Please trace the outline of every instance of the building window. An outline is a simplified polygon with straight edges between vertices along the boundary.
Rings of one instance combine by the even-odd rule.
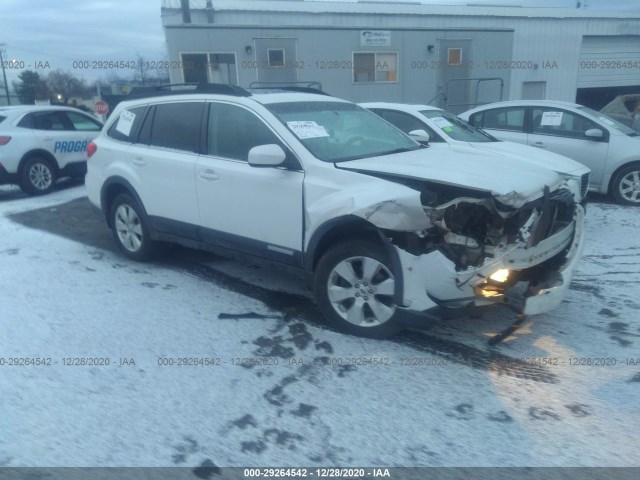
[[[462,49],[460,48],[448,48],[448,55],[447,64],[455,66],[456,65],[461,65],[462,63]]]
[[[284,49],[268,49],[268,62],[269,68],[283,68],[285,65],[285,54]]]
[[[190,54],[182,53],[182,67],[184,83],[211,83],[238,84],[237,70],[235,53],[212,53]]]
[[[397,82],[397,75],[398,53],[394,52],[369,52],[365,53],[353,53],[353,79],[354,83],[378,83]]]

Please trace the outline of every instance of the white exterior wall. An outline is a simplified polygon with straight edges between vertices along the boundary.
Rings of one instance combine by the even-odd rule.
[[[218,25],[257,25],[263,32],[271,26],[285,25],[329,28],[334,27],[365,28],[424,28],[441,30],[454,29],[514,29],[512,58],[495,58],[499,61],[524,62],[538,64],[537,68],[513,68],[509,71],[495,70],[496,76],[504,76],[509,87],[504,99],[521,99],[523,82],[546,81],[546,99],[575,101],[578,80],[579,62],[583,36],[640,35],[640,16],[578,10],[475,7],[449,7],[420,5],[307,2],[252,1],[244,2],[214,1],[214,23]],[[204,10],[193,9],[191,21],[195,24],[207,24]],[[179,13],[164,18],[165,25],[182,22]],[[204,6],[204,0],[190,0],[193,8]],[[164,0],[166,6],[175,6],[180,0]],[[319,34],[331,35],[331,30],[318,30]],[[637,78],[640,85],[640,71]]]

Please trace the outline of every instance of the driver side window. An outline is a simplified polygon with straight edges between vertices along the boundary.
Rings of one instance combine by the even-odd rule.
[[[533,121],[532,127],[533,133],[540,134],[554,135],[566,137],[584,139],[586,131],[590,129],[601,129],[597,124],[586,118],[578,114],[572,112],[555,110],[548,108],[541,107],[539,108],[534,108],[532,117]]]
[[[207,154],[214,156],[244,161],[248,161],[248,154],[251,149],[256,146],[270,144],[280,145],[286,151],[281,142],[269,128],[253,113],[241,107],[233,105],[212,103],[209,114],[207,149]]]

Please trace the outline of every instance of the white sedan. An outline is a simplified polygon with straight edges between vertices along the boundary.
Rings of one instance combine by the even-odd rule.
[[[86,173],[87,145],[101,130],[102,124],[93,118],[75,108],[51,106],[16,106],[12,107],[0,107],[0,184],[17,184],[28,194],[35,195],[47,193],[53,189],[57,178],[68,176],[82,176]]]
[[[500,141],[490,135],[447,112],[438,108],[426,105],[414,105],[378,102],[360,104],[419,141],[426,143],[433,149],[447,149],[466,153],[480,152],[503,158],[511,158],[518,164],[527,163],[548,168],[555,171],[569,181],[577,202],[581,202],[587,194],[590,174],[589,168],[564,156],[522,145],[517,143]],[[423,139],[419,134],[423,130]],[[424,132],[429,136],[424,138]]]
[[[637,132],[604,114],[578,104],[556,101],[542,101],[527,100],[494,103],[475,108],[459,115],[473,125],[483,129],[500,139],[526,144],[569,157],[591,168],[591,190],[606,194],[611,194],[619,203],[640,206],[640,137]]]

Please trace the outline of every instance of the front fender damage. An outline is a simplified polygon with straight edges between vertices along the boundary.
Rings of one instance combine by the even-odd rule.
[[[547,188],[544,198],[531,201],[515,194],[500,199],[489,196],[481,198],[459,197],[434,206],[424,205],[417,191],[415,196],[379,202],[352,212],[381,229],[397,253],[404,287],[399,306],[415,311],[424,311],[437,306],[461,307],[471,305],[486,305],[504,300],[506,290],[519,280],[530,281],[528,307],[522,310],[531,314],[544,312],[556,307],[563,298],[581,250],[582,234],[577,230],[582,228],[581,208],[567,199],[569,195],[557,192],[550,196]],[[496,285],[488,279],[491,275],[500,269],[510,269],[514,274],[507,284]],[[570,253],[572,258],[562,263],[557,260],[567,258]]]

